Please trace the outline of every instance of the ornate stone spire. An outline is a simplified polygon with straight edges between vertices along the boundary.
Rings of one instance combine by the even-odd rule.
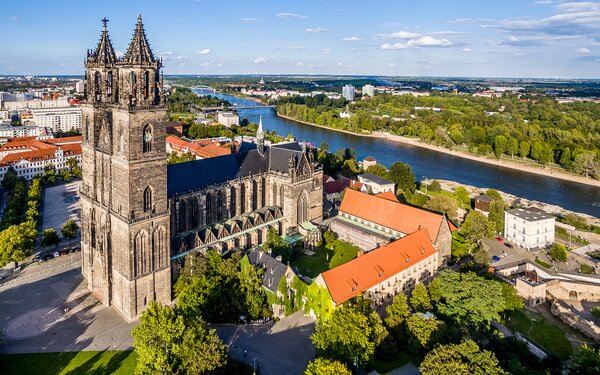
[[[262,154],[264,153],[264,132],[262,124],[262,115],[260,115],[259,123],[257,131],[257,147],[258,151]]]
[[[107,25],[108,19],[104,18],[102,20],[103,24],[103,28],[100,39],[98,45],[94,51],[88,51],[88,59],[87,59],[89,63],[104,64],[114,64],[117,60],[115,52],[109,37],[107,29]]]
[[[142,21],[141,15],[139,15],[137,21],[136,27],[131,41],[124,58],[125,63],[140,64],[148,64],[156,62],[153,53],[147,40]]]

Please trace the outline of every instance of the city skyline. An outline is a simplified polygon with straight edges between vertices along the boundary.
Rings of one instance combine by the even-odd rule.
[[[1,41],[0,74],[83,74],[83,57],[81,51],[96,46],[89,40],[97,40],[105,15],[109,20],[109,33],[115,49],[121,53],[125,50],[138,14],[142,14],[154,52],[164,60],[165,74],[331,74],[356,75],[563,78],[597,78],[600,59],[600,2],[513,1],[473,7],[465,1],[447,4],[437,1],[417,4],[382,2],[377,6],[367,6],[354,1],[335,1],[326,3],[311,1],[295,4],[285,4],[269,1],[253,4],[236,1],[224,4],[200,0],[178,1],[167,8],[155,1],[126,3],[108,0],[102,3],[82,3],[75,7],[61,0],[49,4],[38,1],[23,3],[12,2],[5,5],[4,20],[0,27],[6,37]],[[56,19],[67,20],[58,24]]]

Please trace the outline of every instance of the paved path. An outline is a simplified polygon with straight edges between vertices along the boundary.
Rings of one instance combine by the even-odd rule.
[[[229,348],[229,352],[235,359],[253,365],[254,359],[260,367],[260,375],[295,375],[302,374],[308,363],[314,356],[314,348],[309,338],[314,331],[314,319],[304,316],[301,311],[282,319],[276,323],[272,322],[262,325],[214,325],[219,336]]]

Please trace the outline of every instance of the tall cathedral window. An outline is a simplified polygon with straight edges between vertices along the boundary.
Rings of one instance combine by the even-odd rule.
[[[253,211],[257,209],[258,207],[258,184],[254,179],[252,182],[252,205],[251,210]]]
[[[198,201],[196,197],[193,197],[190,202],[190,216],[191,228],[195,228],[199,226],[198,217]]]
[[[207,225],[212,222],[212,195],[209,193],[207,193],[205,198],[206,202],[205,221],[206,225]]]
[[[222,220],[223,218],[222,205],[223,207],[223,195],[221,190],[220,189],[217,193],[216,206],[216,217],[217,221]]]
[[[149,78],[149,74],[146,70],[143,75],[143,86],[144,88],[143,93],[144,99],[147,99],[149,92],[149,88],[150,82]]]
[[[261,181],[261,194],[260,207],[263,207],[267,205],[266,200],[266,191],[267,187],[266,184],[266,180],[264,176]]]
[[[236,208],[236,188],[232,186],[230,192],[230,204],[229,202],[230,216],[232,217],[237,215]]]
[[[240,189],[240,210],[241,214],[245,213],[246,209],[246,192],[245,183],[242,183]]]
[[[152,139],[153,139],[151,126],[148,123],[143,129],[143,151],[144,153],[152,151]]]
[[[130,75],[131,89],[131,95],[134,99],[137,95],[137,78],[134,72],[133,71]]]
[[[99,72],[95,72],[94,77],[94,89],[96,96],[102,95],[101,94],[102,90],[102,84],[101,75]]]
[[[186,206],[184,201],[180,201],[179,204],[178,218],[179,220],[179,226],[178,228],[180,233],[185,231],[186,229]]]
[[[107,95],[112,95],[113,79],[113,75],[112,71],[109,71],[107,77]]]
[[[143,198],[143,202],[144,212],[151,212],[152,210],[152,190],[148,185],[144,191]]]

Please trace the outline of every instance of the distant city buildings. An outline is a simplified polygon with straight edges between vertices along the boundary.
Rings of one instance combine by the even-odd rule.
[[[76,137],[56,138],[40,140],[33,137],[17,138],[12,139],[0,148],[0,181],[9,169],[13,167],[19,177],[23,177],[29,180],[36,176],[43,174],[45,168],[49,165],[53,165],[57,171],[67,168],[67,161],[73,157],[77,162],[77,165],[81,166],[82,151],[81,147],[82,137],[77,135]]]
[[[80,80],[76,82],[75,87],[75,91],[80,94],[84,93],[85,89],[85,84],[84,80]]]
[[[353,101],[355,98],[355,87],[352,85],[348,85],[350,84],[343,86],[342,91],[342,96],[348,101]]]
[[[228,127],[230,127],[233,125],[239,125],[239,116],[236,114],[232,112],[219,112],[217,118],[217,122],[221,125]]]
[[[34,98],[34,93],[15,94],[5,93],[0,93],[0,107],[3,109],[13,111],[26,109],[43,108],[48,108],[67,107],[70,105],[67,97],[62,96],[52,99],[43,100],[38,98]]]
[[[69,107],[65,108],[39,109],[31,110],[33,122],[38,126],[51,128],[55,132],[60,131],[81,130],[82,126],[82,109],[75,107]]]
[[[505,239],[510,241],[519,246],[529,250],[533,249],[544,248],[551,245],[554,241],[555,237],[555,217],[537,208],[515,208],[505,212],[505,220],[504,231]]]
[[[31,125],[20,126],[4,125],[0,125],[0,138],[9,138],[32,137],[36,137],[39,139],[44,139],[51,138],[53,133],[44,127],[33,126]]]
[[[362,94],[363,96],[367,95],[371,97],[375,96],[375,87],[372,85],[366,84],[368,85],[364,85],[362,89]]]

